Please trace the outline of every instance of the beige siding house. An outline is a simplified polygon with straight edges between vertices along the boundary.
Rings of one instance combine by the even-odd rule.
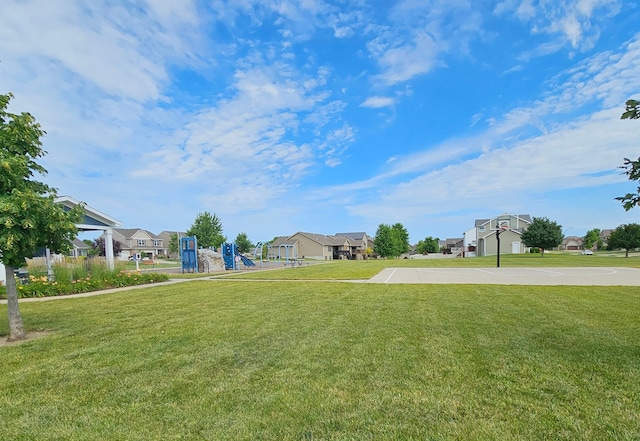
[[[563,250],[570,251],[581,250],[583,247],[583,238],[576,236],[568,236],[564,238],[560,247]]]
[[[292,249],[295,248],[296,257],[319,260],[353,259],[364,259],[366,254],[366,249],[373,246],[372,241],[365,232],[345,233],[339,233],[335,235],[325,235],[314,233],[302,232],[298,232],[290,236],[281,236],[277,237],[270,243],[269,256],[270,259],[284,259],[287,253],[291,258]]]
[[[88,256],[88,253],[91,247],[79,239],[75,238],[71,243],[70,251],[69,256],[75,258]]]
[[[520,254],[528,252],[528,248],[522,244],[520,236],[525,229],[531,224],[532,220],[530,215],[520,215],[504,214],[494,218],[488,219],[477,219],[475,222],[475,232],[476,244],[468,243],[469,246],[475,246],[477,256],[488,256],[497,254],[497,243],[496,232],[500,227],[500,254]],[[505,226],[506,230],[502,229]]]
[[[346,237],[350,240],[351,247],[350,251],[351,259],[361,260],[366,259],[366,252],[367,248],[373,249],[373,240],[369,238],[365,232],[354,232],[350,233],[336,233],[335,237]]]
[[[134,256],[141,259],[146,258],[154,259],[158,256],[166,256],[168,251],[162,238],[146,230],[140,229],[131,229],[113,228],[113,239],[121,243],[121,251],[118,257],[122,260],[126,260]]]
[[[170,253],[169,248],[170,243],[172,235],[177,234],[178,240],[183,237],[187,237],[186,232],[170,231],[163,231],[157,235],[163,242],[163,244],[167,250],[167,257],[176,258],[180,257],[179,252],[172,254]]]

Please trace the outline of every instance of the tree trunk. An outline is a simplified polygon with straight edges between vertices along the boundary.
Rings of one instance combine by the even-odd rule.
[[[541,252],[540,254],[542,259],[543,256],[544,258],[544,253],[545,249],[544,248],[540,248]]]
[[[629,256],[629,249],[624,250],[626,251],[625,256],[627,259]]]
[[[9,328],[9,334],[8,341],[13,341],[26,339],[26,334],[23,327],[22,317],[19,310],[17,288],[14,272],[14,267],[5,264],[6,280],[6,288],[8,312]]]

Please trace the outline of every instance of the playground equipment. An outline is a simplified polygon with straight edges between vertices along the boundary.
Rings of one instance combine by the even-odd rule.
[[[270,243],[258,242],[255,247],[253,255],[255,261],[259,260],[261,263],[261,267],[264,267],[264,264],[269,262],[269,253],[271,249]]]
[[[222,252],[223,258],[225,265],[225,269],[237,269],[239,263],[242,262],[246,266],[255,266],[255,263],[250,259],[241,254],[238,250],[236,244],[230,243],[226,243],[222,245]]]
[[[198,272],[197,251],[197,241],[196,237],[180,237],[180,252],[182,268],[182,272],[185,273],[185,271],[189,273],[194,272]]]
[[[255,247],[254,254],[253,252],[254,261],[260,261],[263,268],[265,263],[269,264],[271,258],[276,263],[281,263],[285,266],[290,265],[292,266],[301,264],[301,260],[297,257],[297,248],[295,244],[281,244],[275,249],[270,243],[258,242]]]
[[[281,262],[283,255],[282,257],[282,252],[284,248],[284,265],[290,264],[292,266],[297,263],[300,263],[297,256],[297,249],[295,245],[285,244],[281,244],[278,249],[278,258]]]

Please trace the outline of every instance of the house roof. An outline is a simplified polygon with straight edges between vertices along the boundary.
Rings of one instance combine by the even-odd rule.
[[[350,242],[349,237],[339,236],[329,236],[313,233],[298,232],[296,233],[304,236],[322,245],[333,246],[337,246],[344,245],[345,242]],[[296,235],[290,236],[292,237]]]
[[[366,241],[367,235],[365,232],[353,232],[351,233],[336,233],[335,236],[340,237],[347,237],[351,241],[353,245],[358,246],[365,246],[367,245]]]
[[[530,215],[526,214],[518,214],[520,215],[509,214],[505,213],[505,214],[488,219],[476,219],[475,221],[475,225],[476,227],[484,225],[490,222],[491,220],[499,218],[504,216],[515,217],[519,219],[528,223],[532,223],[532,219]]]
[[[161,239],[161,238],[147,230],[136,228],[131,229],[119,228],[114,228],[113,231],[118,233],[123,236],[127,239],[131,239],[137,232],[141,231],[147,234],[152,239]]]
[[[281,245],[293,245],[298,241],[290,239],[290,237],[286,236],[279,236],[275,238],[274,239],[270,244],[271,247],[278,247]]]
[[[445,246],[452,245],[452,246],[457,244],[461,242],[463,242],[463,238],[447,238],[445,241]]]
[[[612,229],[603,229],[600,234],[600,238],[606,241],[614,230]]]
[[[73,247],[79,249],[87,249],[91,248],[91,247],[82,241],[77,238],[74,238],[71,242]]]
[[[563,239],[562,244],[566,244],[570,242],[575,242],[580,244],[583,243],[583,239],[582,237],[574,236],[567,236]]]
[[[55,202],[69,209],[75,208],[77,206],[82,205],[84,209],[85,215],[82,223],[77,226],[80,231],[100,229],[100,227],[117,227],[121,225],[119,221],[69,196],[60,196],[55,199]]]
[[[356,240],[364,240],[366,235],[367,236],[365,232],[352,232],[350,233],[335,233],[335,236],[341,236]]]
[[[186,237],[186,232],[174,231],[167,231],[165,230],[158,234],[158,236],[166,235],[170,236],[175,234],[179,236],[177,237]]]

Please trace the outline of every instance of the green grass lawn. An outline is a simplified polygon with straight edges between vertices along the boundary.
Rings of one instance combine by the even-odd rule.
[[[217,281],[203,280],[93,297],[20,304],[28,330],[50,330],[49,335],[17,345],[0,347],[0,439],[15,440],[412,440],[637,440],[640,429],[640,294],[635,287],[551,287],[440,285],[377,285],[352,283]],[[6,305],[0,305],[0,339],[6,338]]]
[[[320,262],[306,261],[302,267],[289,267],[276,270],[234,273],[227,272],[227,276],[235,278],[282,280],[348,280],[369,279],[385,268],[392,267],[404,268],[443,267],[466,267],[483,268],[496,266],[496,256],[487,257],[427,259],[382,259],[362,261],[340,261]],[[576,254],[554,253],[545,253],[544,258],[537,254],[505,255],[501,257],[501,267],[629,267],[640,268],[640,254],[625,259],[623,254],[604,254],[589,256]]]

